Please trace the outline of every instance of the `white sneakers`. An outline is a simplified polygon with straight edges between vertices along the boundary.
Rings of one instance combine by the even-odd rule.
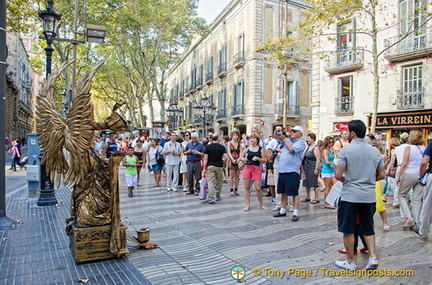
[[[364,269],[367,270],[376,270],[378,266],[378,262],[376,258],[369,258],[369,259],[368,263]]]
[[[335,261],[335,265],[341,268],[347,269],[350,270],[356,270],[357,268],[356,264],[354,263],[350,263],[346,260],[344,261]],[[376,258],[369,258],[369,259],[368,263],[364,269],[365,270],[376,270],[378,267],[378,262]]]
[[[354,262],[353,264],[349,263],[346,259],[345,261],[335,261],[335,265],[341,268],[347,269],[350,270],[356,270],[357,268],[356,264]]]

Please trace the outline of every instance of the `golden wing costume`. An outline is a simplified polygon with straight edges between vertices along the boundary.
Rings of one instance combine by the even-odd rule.
[[[114,106],[112,114],[105,122],[94,122],[90,91],[93,78],[97,70],[104,62],[100,62],[88,73],[78,80],[73,93],[73,98],[67,119],[62,118],[56,110],[54,100],[55,82],[60,75],[72,62],[61,64],[59,69],[52,73],[44,83],[37,99],[37,129],[41,149],[44,153],[41,163],[45,163],[52,182],[55,180],[58,188],[62,179],[67,186],[74,188],[71,199],[71,218],[68,218],[66,232],[71,235],[72,227],[85,227],[111,225],[111,252],[116,253],[118,248],[118,229],[120,225],[120,218],[118,190],[118,175],[117,170],[122,158],[121,153],[114,153],[110,161],[96,154],[91,147],[95,130],[110,129],[114,131],[127,130],[127,125],[124,120],[116,111],[123,103],[118,103]],[[65,157],[63,148],[69,152],[69,161]]]

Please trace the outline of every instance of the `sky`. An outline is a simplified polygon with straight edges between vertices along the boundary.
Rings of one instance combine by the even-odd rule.
[[[198,15],[206,19],[208,24],[210,24],[223,10],[231,1],[232,0],[199,0],[199,3],[197,11]]]

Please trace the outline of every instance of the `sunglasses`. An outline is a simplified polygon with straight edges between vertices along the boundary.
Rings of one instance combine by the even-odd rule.
[[[294,133],[299,131],[297,130],[291,130],[291,132],[295,132]]]

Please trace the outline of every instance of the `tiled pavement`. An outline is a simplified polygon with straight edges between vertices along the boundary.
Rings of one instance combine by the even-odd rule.
[[[322,208],[322,203],[315,205],[301,202],[300,221],[292,223],[290,217],[273,219],[271,210],[265,211],[259,210],[256,198],[252,195],[252,210],[244,214],[243,190],[240,197],[229,197],[228,185],[224,184],[222,200],[212,205],[203,204],[197,197],[183,195],[182,191],[166,193],[165,188],[153,188],[153,176],[143,172],[142,186],[137,189],[133,198],[127,197],[123,173],[121,169],[120,176],[122,219],[129,224],[129,234],[135,234],[134,228],[151,227],[151,239],[159,244],[159,248],[151,250],[138,250],[133,244],[129,244],[130,253],[123,259],[89,263],[78,265],[74,263],[68,248],[68,239],[64,232],[64,219],[68,214],[68,199],[70,192],[66,187],[57,191],[59,207],[35,207],[36,200],[25,198],[26,188],[8,195],[8,217],[24,220],[15,230],[0,232],[0,282],[6,284],[24,284],[30,280],[34,284],[74,284],[80,278],[89,278],[89,284],[146,284],[147,280],[152,284],[235,284],[229,273],[231,268],[238,263],[247,269],[245,280],[249,284],[334,284],[350,282],[354,284],[368,283],[381,284],[429,284],[432,271],[432,246],[430,241],[426,242],[420,240],[409,230],[402,230],[403,222],[397,209],[388,209],[389,223],[392,228],[390,232],[382,232],[380,218],[376,214],[377,252],[381,269],[395,270],[412,269],[416,275],[408,277],[384,276],[367,278],[325,276],[323,268],[337,270],[333,261],[345,259],[336,249],[342,248],[342,235],[336,231],[336,211]],[[311,270],[313,275],[305,278],[287,275],[287,268],[299,270]],[[284,277],[268,276],[264,268],[284,271]],[[358,268],[363,268],[367,262],[366,254],[358,254],[357,259]],[[260,268],[261,276],[254,276],[250,271],[254,268]],[[270,200],[265,197],[265,205],[271,208]]]

